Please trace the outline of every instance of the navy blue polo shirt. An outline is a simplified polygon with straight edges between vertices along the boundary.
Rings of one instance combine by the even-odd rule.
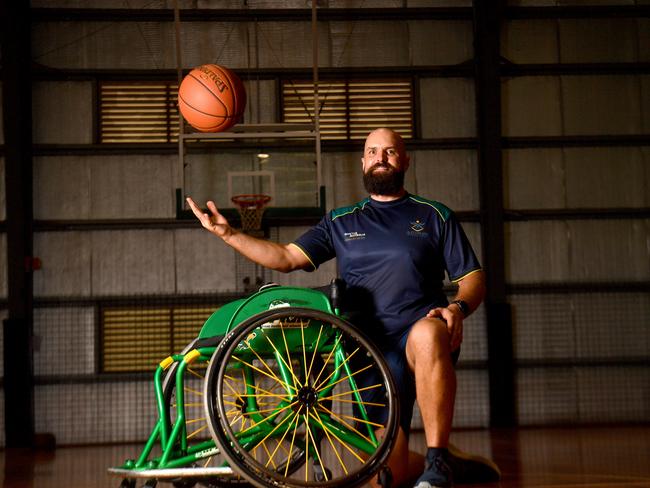
[[[390,341],[398,338],[416,321],[425,316],[430,309],[447,305],[448,301],[443,291],[445,271],[451,281],[458,281],[469,274],[480,269],[480,265],[463,230],[453,212],[443,204],[414,195],[407,194],[398,200],[382,202],[367,198],[352,206],[332,210],[314,227],[298,238],[293,244],[303,251],[315,269],[322,263],[334,257],[338,259],[339,276],[347,283],[346,302],[364,318],[358,326],[376,332],[376,325],[383,329],[385,338]]]

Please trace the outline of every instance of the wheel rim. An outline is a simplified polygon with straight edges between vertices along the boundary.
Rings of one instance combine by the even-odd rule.
[[[207,414],[210,428],[225,457],[254,485],[348,487],[362,484],[384,463],[392,447],[397,426],[397,403],[394,386],[381,355],[370,341],[354,327],[333,315],[313,310],[293,307],[264,313],[249,319],[226,336],[213,357],[209,366],[205,392]],[[292,456],[296,450],[308,461],[299,466],[281,463],[283,458]],[[366,415],[373,409],[385,409],[387,415],[378,421]],[[380,380],[365,384],[362,380],[372,372]],[[377,428],[383,431],[381,439],[376,437]]]

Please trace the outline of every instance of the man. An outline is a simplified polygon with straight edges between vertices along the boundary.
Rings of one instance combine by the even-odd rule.
[[[368,332],[382,350],[398,386],[402,413],[399,432],[389,463],[395,484],[400,486],[414,470],[421,470],[422,457],[408,451],[408,435],[414,401],[418,399],[428,447],[424,471],[415,483],[415,488],[450,487],[452,483],[448,449],[456,389],[455,364],[463,336],[463,319],[478,307],[484,297],[484,278],[480,266],[462,229],[451,211],[442,204],[411,195],[404,188],[404,176],[410,162],[402,138],[392,130],[381,128],[370,133],[366,139],[362,163],[364,185],[370,196],[358,204],[331,212],[316,226],[292,243],[284,245],[258,239],[233,230],[211,201],[207,205],[212,215],[204,214],[189,197],[188,203],[203,226],[246,257],[266,267],[284,272],[300,269],[312,270],[325,261],[334,257],[338,259],[339,272],[359,308],[363,321],[355,323]],[[442,289],[445,270],[459,288],[450,305]]]

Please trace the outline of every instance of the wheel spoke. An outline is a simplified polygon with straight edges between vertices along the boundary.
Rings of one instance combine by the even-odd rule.
[[[301,383],[295,375],[291,363],[287,364],[283,356],[278,350],[275,345],[266,334],[265,337],[276,353],[278,357],[289,371],[293,379],[294,383],[293,387],[296,392],[302,385]]]
[[[323,324],[321,324],[315,347],[312,355],[310,363],[309,368],[306,374],[306,378],[309,378],[314,362],[316,356],[318,352],[318,348],[323,328]]]
[[[317,384],[322,374],[331,358],[332,355],[338,346],[343,335],[339,334],[336,340],[334,345],[329,353],[327,358],[324,363],[319,373],[314,381],[314,384]]]
[[[351,378],[356,375],[369,369],[374,365],[370,364],[369,364],[361,369],[360,369],[349,375],[347,375],[341,378],[335,382],[334,383],[328,384],[318,389],[317,388],[317,392],[323,391],[324,389],[332,387],[346,380]]]
[[[307,435],[307,443],[309,443],[309,438],[311,438],[314,449],[318,460],[326,480],[328,480],[327,474],[322,462],[322,461],[315,438],[311,432],[307,416],[303,414],[303,418],[305,422],[306,429]],[[307,410],[307,414],[311,413],[309,407]],[[308,459],[306,459],[306,464],[308,464]]]
[[[324,397],[323,396],[320,400],[332,399],[341,397],[342,396],[369,390],[372,389],[379,388],[383,386],[382,384],[376,384],[362,388],[352,389],[348,391],[332,395]],[[361,402],[359,403],[363,403],[365,402]]]
[[[280,447],[286,436],[291,429],[291,425],[293,422],[294,418],[298,418],[298,414],[294,412],[294,416],[291,420],[289,424],[289,428],[285,430],[285,431],[280,440],[275,439],[277,443],[277,445],[273,452],[270,456],[270,460],[266,463],[265,467],[268,467],[269,461],[273,458]],[[290,451],[286,451],[286,448],[283,448],[287,454],[287,463],[289,463],[290,457]]]
[[[241,434],[246,432],[258,426],[271,420],[281,413],[282,412],[294,406],[297,402],[298,401],[296,401],[284,407],[272,414],[268,417],[266,417],[262,420],[260,422],[254,423],[249,427],[246,429],[239,432]]]
[[[241,359],[236,356],[233,356],[233,359],[239,361],[262,374],[282,384],[288,392],[292,388],[287,384],[279,378],[274,374],[270,375],[251,364]],[[264,364],[266,365],[265,361]]]
[[[293,452],[293,448],[298,427],[299,419],[299,415],[296,413],[295,417],[296,421],[289,450],[289,452]],[[289,466],[289,462],[286,463],[285,469],[284,476],[287,477]]]
[[[329,427],[324,423],[320,421],[321,426],[323,427],[324,431],[329,431],[330,434],[344,447],[352,454],[362,463],[366,462],[346,443],[337,436],[335,432],[331,431]]]
[[[341,418],[336,414],[330,410],[321,405],[317,406],[326,412],[330,415],[330,416],[339,421],[348,428],[352,431],[357,434],[369,443],[373,444],[372,440],[360,432],[354,427]],[[381,428],[385,426],[378,424],[374,424]]]
[[[359,350],[359,348],[357,348],[349,355],[335,368],[333,370],[328,377],[319,384],[316,388],[318,390],[324,384],[350,360]]]
[[[330,435],[328,431],[324,426],[318,414],[309,413],[318,421],[322,428],[332,448],[332,450],[336,456],[340,464],[346,475],[348,474],[347,467],[341,458],[338,451],[332,441]]]

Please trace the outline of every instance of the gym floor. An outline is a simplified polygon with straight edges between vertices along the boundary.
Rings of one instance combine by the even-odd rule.
[[[500,483],[466,486],[495,488],[650,488],[650,425],[617,427],[551,428],[505,430],[473,430],[454,432],[451,441],[463,451],[492,458],[501,467],[502,479]],[[120,445],[116,446],[87,446],[59,448],[51,451],[0,450],[0,472],[3,488],[118,488],[121,480],[108,476],[106,467],[120,465],[126,458],[135,457],[141,445]],[[424,438],[422,433],[414,432],[411,439],[411,448],[424,452]],[[161,482],[159,486],[173,486]]]

